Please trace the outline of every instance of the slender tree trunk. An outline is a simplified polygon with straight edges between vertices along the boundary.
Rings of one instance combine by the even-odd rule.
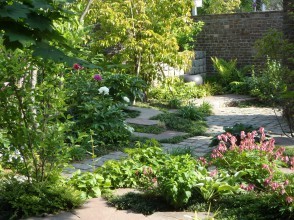
[[[88,2],[85,9],[82,14],[79,20],[81,24],[82,23],[83,23],[85,17],[89,10],[91,5],[93,2],[93,0],[88,0]]]

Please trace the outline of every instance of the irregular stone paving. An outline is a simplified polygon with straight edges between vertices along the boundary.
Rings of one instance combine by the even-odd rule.
[[[213,107],[213,115],[206,118],[208,126],[207,136],[202,136],[190,137],[179,143],[173,144],[163,143],[163,149],[168,152],[184,149],[190,150],[196,156],[203,156],[212,150],[208,146],[211,141],[211,137],[217,133],[223,132],[223,126],[232,126],[237,123],[250,124],[257,127],[263,126],[266,130],[270,132],[270,135],[276,138],[276,143],[281,145],[285,144],[294,147],[293,139],[285,138],[277,120],[281,121],[282,127],[286,129],[285,123],[282,123],[281,112],[276,111],[277,116],[272,108],[259,108],[255,107],[245,108],[228,107],[231,103],[249,99],[250,98],[244,96],[224,95],[226,96],[216,96],[198,100],[194,100],[194,102],[200,104],[204,101],[209,102]],[[103,198],[96,198],[87,201],[82,207],[71,212],[65,212],[55,215],[39,218],[29,218],[33,220],[41,219],[46,220],[65,220],[69,219],[92,220],[113,220],[117,219],[122,220],[170,220],[207,219],[207,213],[179,212],[157,212],[149,216],[134,213],[128,210],[116,210],[116,208],[110,206]],[[64,174],[69,176],[77,169],[84,171],[91,171],[100,166],[107,160],[116,160],[128,156],[122,152],[116,151],[98,158],[84,160],[84,161],[72,164],[73,168],[69,168],[64,171]],[[136,119],[139,124],[140,120],[146,122],[152,117],[162,112],[152,109],[133,107],[129,108],[141,111],[141,115]],[[289,169],[281,168],[286,173],[294,173]],[[115,194],[123,194],[127,192],[118,192]]]
[[[212,137],[213,136],[224,131],[223,127],[232,126],[238,123],[249,124],[257,127],[255,128],[263,127],[271,136],[276,138],[276,144],[281,145],[285,144],[289,146],[294,146],[294,142],[293,139],[286,139],[280,125],[281,124],[283,129],[287,131],[287,127],[281,116],[281,111],[272,108],[250,107],[246,108],[230,107],[232,103],[251,99],[250,97],[237,95],[222,95],[220,96],[206,97],[202,99],[192,100],[195,104],[202,104],[204,101],[210,103],[213,107],[213,115],[206,118],[208,126],[207,136],[197,136],[188,138],[181,142],[176,144],[163,143],[163,149],[168,152],[171,152],[177,150],[186,149],[192,152],[194,156],[203,156],[210,152],[212,148],[208,147]],[[73,168],[68,168],[64,171],[65,175],[70,176],[76,169],[80,169],[82,171],[90,171],[102,165],[106,160],[117,160],[127,155],[122,152],[113,152],[98,158],[84,160],[84,161],[72,164]],[[140,111],[141,113],[136,119],[136,123],[140,124],[140,119],[145,123],[152,117],[162,113],[161,111],[149,108],[142,108],[132,106],[128,109]],[[169,139],[175,136],[186,135],[182,132],[167,131],[158,135],[152,134],[134,133],[142,137],[155,138],[158,140]]]

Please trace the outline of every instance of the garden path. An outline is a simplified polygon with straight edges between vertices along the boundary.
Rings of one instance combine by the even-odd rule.
[[[244,108],[236,107],[232,107],[235,103],[251,99],[247,96],[237,95],[220,95],[193,100],[191,100],[197,104],[201,104],[203,101],[208,102],[213,106],[213,115],[206,118],[208,127],[208,129],[205,136],[197,136],[188,138],[177,144],[162,143],[164,150],[171,151],[181,148],[189,148],[195,156],[203,156],[212,150],[208,146],[211,141],[211,137],[214,135],[224,131],[222,127],[232,126],[237,123],[249,124],[257,127],[264,127],[267,132],[270,136],[274,137],[276,141],[276,145],[290,146],[294,147],[294,140],[286,137],[283,133],[282,129],[287,131],[287,125],[282,121],[281,112],[277,109],[258,107],[248,107]],[[127,155],[122,152],[118,151],[96,158],[95,161],[89,159],[79,162],[73,163],[72,165],[75,169],[69,168],[65,170],[65,174],[70,176],[76,169],[80,169],[82,171],[90,171],[97,167],[101,166],[106,160],[117,160]],[[142,113],[137,118],[126,120],[129,122],[138,124],[151,125],[159,122],[148,119],[161,113],[161,111],[149,108],[132,107],[129,109],[138,110]],[[165,139],[169,139],[175,136],[186,135],[182,132],[166,131],[158,135],[153,134],[135,133],[135,135],[143,137],[154,138],[160,140]]]
[[[211,137],[215,134],[224,131],[222,126],[232,126],[237,123],[241,123],[250,124],[257,127],[263,126],[270,135],[275,138],[278,145],[286,145],[294,147],[294,143],[293,140],[286,138],[277,120],[281,121],[281,112],[270,108],[262,108],[256,107],[244,108],[230,107],[232,103],[242,101],[248,99],[248,97],[231,95],[227,95],[225,96],[216,96],[198,100],[193,100],[194,102],[199,103],[206,101],[212,104],[213,108],[213,115],[207,117],[208,130],[207,131],[207,136],[197,136],[188,138],[181,142],[176,144],[171,144],[163,143],[164,149],[168,151],[178,148],[189,147],[196,156],[203,156],[212,149],[208,147]],[[128,210],[116,210],[116,208],[109,206],[105,200],[101,198],[96,198],[90,200],[82,207],[71,212],[65,212],[55,215],[39,218],[28,218],[31,220],[35,220],[39,219],[46,220],[79,220],[117,220],[115,219],[124,220],[178,220],[186,220],[195,218],[195,213],[191,212],[157,212],[149,216],[145,216],[141,214],[133,213]],[[135,119],[130,120],[129,122],[135,122],[139,124],[154,123],[149,121],[149,118],[162,112],[152,109],[132,107],[132,109],[141,110],[141,115]],[[113,152],[109,154],[101,157],[94,162],[95,167],[101,166],[106,160],[116,160],[126,155],[122,152]],[[91,159],[81,162],[72,164],[76,169],[80,169],[83,171],[91,171],[93,168],[93,161]],[[198,220],[207,218],[206,213],[197,213]],[[126,193],[125,189],[119,189],[122,190],[115,193],[122,194]],[[69,169],[66,173],[69,175],[75,170]],[[286,128],[284,123],[282,123],[283,130]],[[171,137],[167,134],[166,138]],[[289,168],[286,172],[290,172]]]

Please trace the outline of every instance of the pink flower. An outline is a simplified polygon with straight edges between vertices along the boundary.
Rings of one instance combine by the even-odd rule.
[[[287,197],[286,198],[286,202],[290,204],[291,203],[293,202],[293,197],[289,196]]]
[[[73,69],[78,70],[84,69],[83,68],[80,64],[76,63],[74,64],[73,65]]]
[[[276,182],[272,182],[270,186],[271,186],[272,190],[275,190],[279,188],[281,186]]]
[[[244,131],[241,131],[241,135],[240,133],[241,139],[243,139],[247,136],[246,135]]]
[[[286,187],[289,183],[289,180],[285,180],[284,184]]]
[[[255,185],[254,184],[250,184],[248,185],[246,190],[249,191],[253,191],[255,187]]]
[[[271,180],[271,178],[268,178],[264,180],[264,185],[266,186],[270,184]]]
[[[216,169],[214,170],[212,170],[209,175],[212,177],[216,176],[218,174],[218,170]]]
[[[97,74],[96,73],[93,77],[93,79],[97,81],[101,81],[102,79],[101,75]]]
[[[264,169],[268,170],[269,168],[270,167],[266,164],[262,164],[262,169]]]
[[[260,126],[259,131],[261,134],[264,133],[264,129],[265,128],[261,127]]]
[[[206,159],[203,157],[199,157],[199,159],[203,165],[206,165],[207,163]]]

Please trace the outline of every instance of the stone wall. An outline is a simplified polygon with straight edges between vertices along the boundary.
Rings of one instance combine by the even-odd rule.
[[[237,59],[238,67],[253,64],[258,66],[262,60],[256,60],[255,58],[256,52],[254,48],[254,42],[263,36],[269,29],[273,28],[282,31],[283,29],[283,11],[273,11],[269,12],[261,12],[243,13],[231,14],[211,15],[195,16],[194,21],[203,21],[205,24],[202,31],[200,33],[196,38],[196,42],[195,49],[201,51],[206,51],[207,74],[215,72],[212,65],[211,58],[209,57],[215,57],[222,58],[226,60]]]

